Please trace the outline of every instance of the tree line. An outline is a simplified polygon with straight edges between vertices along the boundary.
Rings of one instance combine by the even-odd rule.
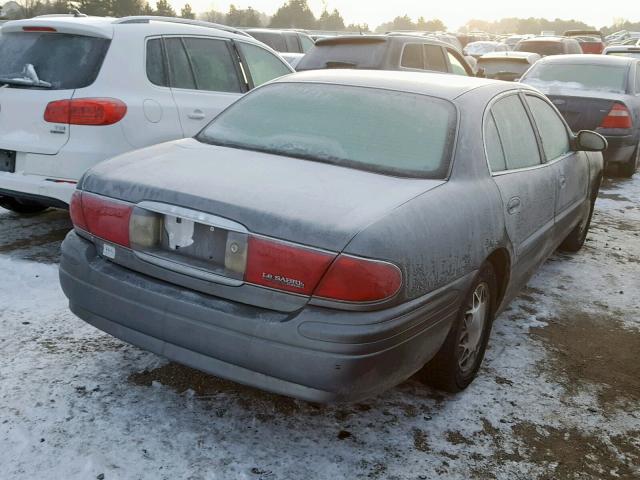
[[[370,32],[368,24],[346,24],[337,8],[330,11],[325,9],[317,19],[309,6],[307,0],[286,0],[273,16],[269,16],[250,7],[241,9],[232,4],[227,12],[212,10],[199,14],[198,18],[209,21],[239,27],[297,28],[302,29],[334,31]],[[189,3],[185,3],[181,10],[177,12],[167,0],[157,0],[153,6],[146,0],[17,0],[21,10],[12,13],[8,18],[26,18],[43,14],[68,13],[74,8],[87,15],[120,17],[134,15],[151,15],[179,17],[194,19],[196,15]],[[594,27],[581,21],[560,19],[550,20],[542,18],[517,18],[513,17],[494,21],[472,19],[458,30],[463,33],[474,31],[482,31],[495,34],[515,33],[520,34],[538,34],[542,31],[553,31],[559,34],[567,30],[578,29],[593,29]],[[423,16],[415,21],[406,14],[378,26],[375,31],[381,33],[389,31],[447,31],[447,26],[439,19],[426,20]],[[619,30],[640,31],[640,22],[632,23],[623,19],[616,19],[613,25],[600,29],[606,34]]]

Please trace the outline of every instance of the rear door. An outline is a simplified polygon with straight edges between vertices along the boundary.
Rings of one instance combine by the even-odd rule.
[[[193,36],[164,36],[168,61],[169,75],[173,96],[179,111],[183,135],[189,138],[197,133],[219,113],[243,94],[248,88],[240,67],[239,60],[230,40],[209,37]]]
[[[49,123],[43,118],[49,102],[71,99],[75,90],[92,84],[96,78],[110,44],[110,40],[91,36],[53,32],[30,31],[3,33],[0,37],[0,93],[0,149],[20,152],[55,155],[69,140],[69,126],[65,123]]]
[[[555,209],[555,234],[557,243],[566,237],[575,225],[584,215],[584,210],[587,205],[587,197],[589,177],[589,166],[585,152],[576,152],[571,149],[568,129],[561,117],[549,103],[539,95],[526,93],[525,98],[537,127],[542,144],[546,162],[552,165],[557,173],[557,189]]]
[[[519,265],[514,274],[523,277],[514,280],[519,281],[528,276],[547,256],[553,245],[553,232],[555,204],[557,187],[557,174],[553,166],[542,162],[537,139],[534,127],[519,95],[515,92],[498,98],[489,110],[484,124],[486,152],[493,179],[499,190],[503,201],[506,230],[512,244],[515,256],[514,265]]]

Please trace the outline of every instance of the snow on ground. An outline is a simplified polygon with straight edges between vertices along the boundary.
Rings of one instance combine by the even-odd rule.
[[[87,325],[69,313],[57,279],[56,252],[69,225],[63,211],[23,219],[0,209],[0,477],[10,479],[54,478],[157,479],[340,479],[497,478],[501,479],[572,478],[640,478],[640,371],[637,360],[640,344],[640,173],[632,180],[610,180],[604,185],[586,247],[578,255],[555,254],[538,272],[521,295],[496,321],[486,361],[479,377],[467,391],[456,396],[443,395],[425,386],[417,377],[376,398],[353,405],[321,406],[264,393],[185,368],[115,339]]]

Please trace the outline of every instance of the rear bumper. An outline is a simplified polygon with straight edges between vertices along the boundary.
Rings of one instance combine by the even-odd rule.
[[[70,202],[71,197],[76,187],[76,183],[61,182],[41,176],[20,173],[0,172],[0,196],[7,196],[38,201],[44,205],[61,208],[65,208]]]
[[[347,312],[308,306],[293,314],[282,313],[241,304],[178,287],[123,268],[98,256],[94,245],[71,232],[63,242],[60,269],[60,281],[73,312],[85,321],[114,336],[178,362],[218,376],[262,389],[307,400],[320,402],[353,401],[377,394],[403,381],[422,367],[439,350],[458,312],[460,293],[466,289],[472,278],[471,274],[423,298],[386,310],[371,312]]]
[[[626,163],[634,153],[640,140],[640,134],[630,135],[611,135],[603,134],[608,142],[608,149],[603,153],[603,157],[606,163]]]

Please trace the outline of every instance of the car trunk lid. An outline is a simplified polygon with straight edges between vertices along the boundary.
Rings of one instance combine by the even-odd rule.
[[[599,126],[610,111],[616,101],[614,98],[603,98],[594,96],[547,95],[552,102],[558,109],[564,117],[572,130],[572,131],[577,132],[581,130],[594,130]]]
[[[143,156],[140,152],[125,155],[96,166],[86,174],[80,186],[83,190],[135,203],[146,201],[160,202],[223,217],[246,227],[250,232],[335,252],[340,252],[357,233],[398,206],[420,194],[441,184],[444,180],[414,179],[400,178],[305,160],[203,144],[193,138],[159,145],[146,149]]]

